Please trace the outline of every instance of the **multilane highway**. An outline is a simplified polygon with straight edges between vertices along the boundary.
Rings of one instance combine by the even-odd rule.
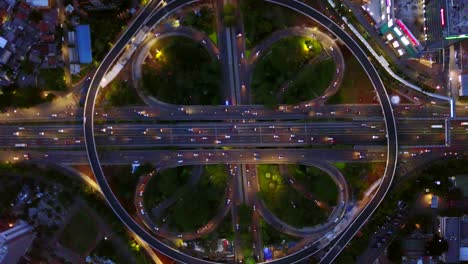
[[[255,143],[259,146],[295,146],[340,144],[357,145],[386,145],[384,122],[364,122],[356,120],[350,121],[316,122],[264,122],[242,123],[215,122],[209,123],[148,124],[121,124],[95,125],[95,132],[97,146],[116,146],[130,148],[166,147],[172,146],[196,148],[194,147],[250,146]],[[83,147],[82,127],[78,125],[63,125],[42,124],[38,125],[15,126],[11,125],[0,126],[0,147],[13,148],[18,144],[26,144],[27,148],[44,147],[60,149]],[[401,120],[397,123],[400,128],[398,134],[401,139],[400,144],[404,146],[445,145],[445,122],[433,120],[421,120],[417,121]],[[468,134],[468,126],[464,125],[459,121],[451,121],[450,128],[451,145],[467,145],[466,138]],[[431,128],[435,125],[441,127]]]

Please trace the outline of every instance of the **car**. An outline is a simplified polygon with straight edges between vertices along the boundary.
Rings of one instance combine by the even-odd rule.
[[[46,135],[45,134],[44,132],[39,132],[38,134],[42,136]]]
[[[239,224],[236,224],[236,230],[239,230],[240,228]]]
[[[278,159],[283,159],[284,157],[284,155],[280,155],[279,154]]]
[[[64,130],[63,129],[59,129],[58,132],[60,133],[64,133]]]
[[[231,199],[230,201],[229,197],[226,201],[227,206],[229,204],[230,204]]]
[[[179,154],[178,152],[177,157],[182,157],[183,156],[180,152]]]
[[[19,132],[14,132],[13,135],[18,136],[19,136]]]
[[[178,160],[179,165],[180,164],[183,163],[183,160]]]
[[[183,237],[182,234],[178,234],[177,236],[178,238],[182,238]]]
[[[215,140],[215,144],[220,144],[222,142],[219,140]]]
[[[372,139],[378,139],[379,137],[375,135],[374,136],[373,134]]]
[[[143,191],[140,191],[140,196],[144,195],[143,194]]]
[[[140,211],[142,215],[145,215],[145,213],[143,209],[140,210]]]
[[[275,134],[274,136],[273,134],[273,138],[278,139],[279,137],[279,136]]]
[[[257,210],[256,209],[256,206],[254,204],[253,206],[253,211]]]

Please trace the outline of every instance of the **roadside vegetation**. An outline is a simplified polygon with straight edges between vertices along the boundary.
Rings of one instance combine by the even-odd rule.
[[[97,237],[98,232],[98,228],[92,218],[86,210],[80,210],[72,216],[72,217],[65,227],[61,235],[59,240],[61,244],[77,253],[81,255],[85,255],[91,246],[95,241]]]
[[[282,220],[291,225],[300,228],[308,226],[313,226],[321,223],[325,221],[327,216],[325,211],[320,208],[314,203],[311,202],[298,192],[286,184],[278,169],[278,165],[258,165],[258,174],[260,186],[260,195],[268,209]]]
[[[329,60],[320,61],[319,57],[317,62],[313,60],[323,51],[321,44],[315,39],[294,36],[285,38],[273,44],[269,51],[260,58],[255,67],[252,79],[252,91],[254,99],[254,103],[263,104],[269,107],[275,107],[279,104],[289,103],[290,104],[312,99],[318,94],[322,93],[325,88],[329,85],[334,73],[334,62]]]
[[[52,93],[45,95],[42,89],[38,87],[34,87],[30,86],[26,87],[20,87],[13,84],[13,85],[2,87],[2,94],[0,94],[0,111],[5,111],[9,108],[14,107],[27,108],[43,103],[47,102],[51,102],[55,97]]]
[[[219,210],[221,205],[226,202],[224,198],[226,194],[227,180],[227,170],[224,164],[217,165],[208,165],[204,167],[204,170],[200,180],[189,192],[184,192],[173,206],[168,208],[165,213],[164,221],[171,230],[175,230],[179,232],[183,232],[194,231],[210,221],[216,214]],[[157,222],[163,223],[162,219],[157,219]]]
[[[150,164],[142,164],[132,173],[132,165],[105,166],[104,165],[103,170],[108,179],[109,184],[113,190],[119,200],[126,209],[130,211],[134,211],[133,198],[135,193],[135,189],[140,176],[153,170],[153,166]]]
[[[338,89],[337,93],[330,97],[327,102],[329,104],[338,104],[367,103],[375,103],[374,98],[375,93],[371,82],[360,63],[348,49],[344,46],[340,46],[341,51],[342,51],[345,63],[345,69],[343,79],[339,89]]]
[[[89,16],[86,18],[81,18],[81,23],[85,24],[89,22],[91,33],[91,41],[93,61],[99,62],[103,59],[105,55],[110,49],[115,41],[118,37],[120,32],[124,29],[131,17],[131,15],[127,12],[130,5],[130,1],[121,1],[121,5],[115,10],[89,12]]]
[[[303,185],[306,186],[309,191],[316,196],[318,200],[326,202],[330,206],[334,206],[337,204],[338,196],[338,187],[331,177],[326,173],[319,169],[314,167],[301,165],[297,165],[289,164],[288,168],[292,176],[297,180]]]
[[[215,23],[214,10],[207,6],[203,6],[199,9],[197,9],[192,12],[187,13],[187,14],[180,23],[184,26],[189,26],[201,31],[208,35],[215,33]]]
[[[221,103],[220,88],[220,66],[218,61],[212,59],[204,47],[190,39],[183,37],[169,37],[157,42],[150,50],[150,55],[143,67],[142,72],[142,86],[149,94],[167,103],[188,105],[193,104],[216,105]]]
[[[66,91],[67,87],[65,81],[65,77],[64,68],[58,67],[59,68],[51,69],[41,69],[39,73],[39,85],[43,90],[50,91]]]
[[[262,219],[259,220],[262,234],[261,236],[263,241],[264,246],[276,246],[276,247],[283,244],[283,241],[287,242],[285,243],[291,242],[295,242],[299,240],[299,239],[288,235],[278,231],[271,226]]]
[[[244,257],[244,261],[247,263],[251,263],[254,259],[253,256],[254,254],[252,246],[253,244],[253,240],[251,228],[252,214],[252,208],[243,203],[242,205],[238,206],[239,228],[239,232],[242,249],[242,253]]]
[[[379,179],[383,175],[385,167],[385,163],[335,163],[334,165],[340,170],[347,181],[348,188],[350,188],[350,192],[353,196],[354,200],[361,200],[366,190],[370,187],[372,183]]]
[[[104,102],[104,107],[108,107],[113,106],[117,107],[137,105],[142,103],[134,87],[132,87],[127,81],[113,80],[106,88],[102,89],[101,93],[103,94]]]
[[[244,24],[246,37],[246,45],[247,49],[250,49],[276,30],[284,29],[294,25],[299,16],[294,12],[280,6],[263,1],[253,0],[244,0],[240,2],[240,6]]]
[[[235,10],[236,12],[234,5],[230,3],[226,3],[223,8],[223,21],[225,25],[225,26],[230,27],[234,26],[236,21],[235,20]]]
[[[294,104],[298,102],[310,100],[321,96],[333,79],[335,68],[335,64],[332,58],[328,59],[311,64],[307,64],[300,70],[295,78],[293,78],[292,82],[284,94],[284,97],[281,103],[288,104]]]
[[[164,170],[154,175],[147,184],[144,195],[144,200],[145,208],[149,211],[160,203],[174,194],[181,188],[186,184],[192,173],[192,166],[183,166],[181,167],[177,167]]]

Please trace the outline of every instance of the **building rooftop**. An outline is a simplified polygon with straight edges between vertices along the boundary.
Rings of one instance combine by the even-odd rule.
[[[466,74],[461,75],[460,80],[461,78],[460,91],[460,96],[468,96],[468,73],[464,73]],[[465,195],[467,194],[465,193],[464,193]]]
[[[84,64],[88,64],[92,62],[91,40],[90,35],[90,29],[89,25],[78,25],[76,28],[76,37],[78,52],[80,63]]]
[[[49,6],[49,0],[27,0],[28,3],[32,6],[42,8],[48,8]]]
[[[32,227],[25,222],[21,221],[16,225],[0,234],[0,264],[18,263],[19,259],[24,255],[30,246],[35,236],[35,235],[32,231]]]
[[[461,35],[468,34],[468,2],[465,0],[446,0],[446,24],[447,24],[445,37],[457,37]]]
[[[460,189],[465,197],[468,197],[468,175],[458,175],[454,177],[453,176],[454,180],[455,186]]]

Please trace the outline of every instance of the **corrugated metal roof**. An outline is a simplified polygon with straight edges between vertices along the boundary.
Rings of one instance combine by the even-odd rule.
[[[84,64],[88,64],[92,62],[91,40],[90,37],[90,29],[89,25],[80,25],[76,27],[76,38],[80,63]]]

